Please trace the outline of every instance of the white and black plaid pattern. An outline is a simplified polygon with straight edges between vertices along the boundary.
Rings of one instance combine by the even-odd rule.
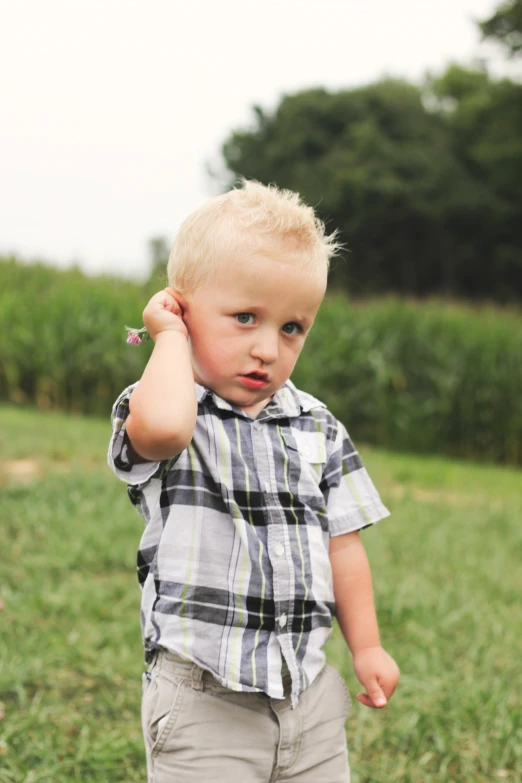
[[[287,382],[255,420],[211,391],[197,385],[198,415],[192,442],[180,455],[168,461],[133,464],[128,456],[125,426],[133,384],[120,395],[113,408],[113,433],[107,459],[116,476],[128,483],[128,495],[146,523],[138,554],[138,575],[142,591],[141,621],[147,661],[159,647],[177,653],[211,672],[224,686],[237,691],[260,691],[278,699],[283,697],[282,671],[285,663],[292,677],[292,704],[324,667],[323,647],[331,633],[334,603],[328,547],[329,537],[364,528],[389,515],[345,429],[321,402]]]

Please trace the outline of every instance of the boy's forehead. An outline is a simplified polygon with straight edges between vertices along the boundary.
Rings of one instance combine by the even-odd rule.
[[[231,264],[222,268],[221,273],[217,275],[214,285],[218,287],[228,300],[234,300],[234,305],[239,308],[254,307],[266,308],[274,304],[283,304],[295,311],[295,317],[301,315],[304,319],[315,313],[324,296],[326,285],[326,271],[304,269],[302,264],[276,260],[267,257],[249,259],[240,264]]]
[[[238,287],[250,283],[257,284],[268,283],[281,278],[289,279],[295,278],[303,282],[303,287],[307,287],[311,282],[319,285],[326,284],[326,278],[327,270],[319,265],[308,262],[301,253],[292,252],[277,254],[278,255],[259,252],[236,258],[229,256],[222,259],[215,271],[221,276],[230,275],[229,280],[231,284],[235,282]]]

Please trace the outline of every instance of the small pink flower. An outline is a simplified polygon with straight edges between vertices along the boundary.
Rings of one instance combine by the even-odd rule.
[[[128,334],[126,342],[129,344],[135,345],[139,345],[142,343],[142,339],[140,335],[139,335],[137,331],[130,331]]]
[[[126,342],[133,345],[140,345],[144,340],[148,340],[149,336],[147,331],[145,327],[139,329],[133,328],[126,326],[125,329],[127,330],[128,334]]]

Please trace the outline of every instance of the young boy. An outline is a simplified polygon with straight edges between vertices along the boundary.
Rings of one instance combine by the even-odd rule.
[[[150,783],[270,783],[347,783],[349,774],[344,725],[351,701],[341,676],[325,663],[324,647],[336,616],[353,657],[354,670],[365,691],[356,697],[368,707],[383,708],[400,678],[396,664],[380,645],[368,562],[358,531],[388,515],[345,429],[320,402],[288,381],[325,293],[328,263],[338,247],[311,210],[295,194],[247,181],[242,187],[208,202],[185,221],[176,239],[168,264],[169,287],[152,297],[142,316],[155,346],[140,382],[126,389],[115,403],[109,461],[116,475],[128,483],[128,494],[146,523],[138,554],[138,574],[142,590],[141,620],[148,670],[144,676],[143,725]]]

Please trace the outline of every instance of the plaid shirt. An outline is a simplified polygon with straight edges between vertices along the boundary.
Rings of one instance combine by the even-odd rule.
[[[113,433],[108,454],[109,464],[118,477],[128,483],[128,495],[146,524],[138,552],[138,576],[142,591],[141,621],[147,661],[159,647],[179,654],[211,672],[226,687],[236,691],[260,691],[278,699],[284,696],[282,673],[287,667],[292,678],[292,705],[325,666],[323,647],[330,635],[335,607],[328,550],[329,537],[361,529],[388,515],[346,431],[321,402],[299,390],[288,380],[255,420],[209,390],[197,385],[198,415],[192,442],[180,455],[167,461],[133,464],[128,456],[125,422],[129,412],[129,398],[136,384],[127,388],[116,401],[112,415]]]

